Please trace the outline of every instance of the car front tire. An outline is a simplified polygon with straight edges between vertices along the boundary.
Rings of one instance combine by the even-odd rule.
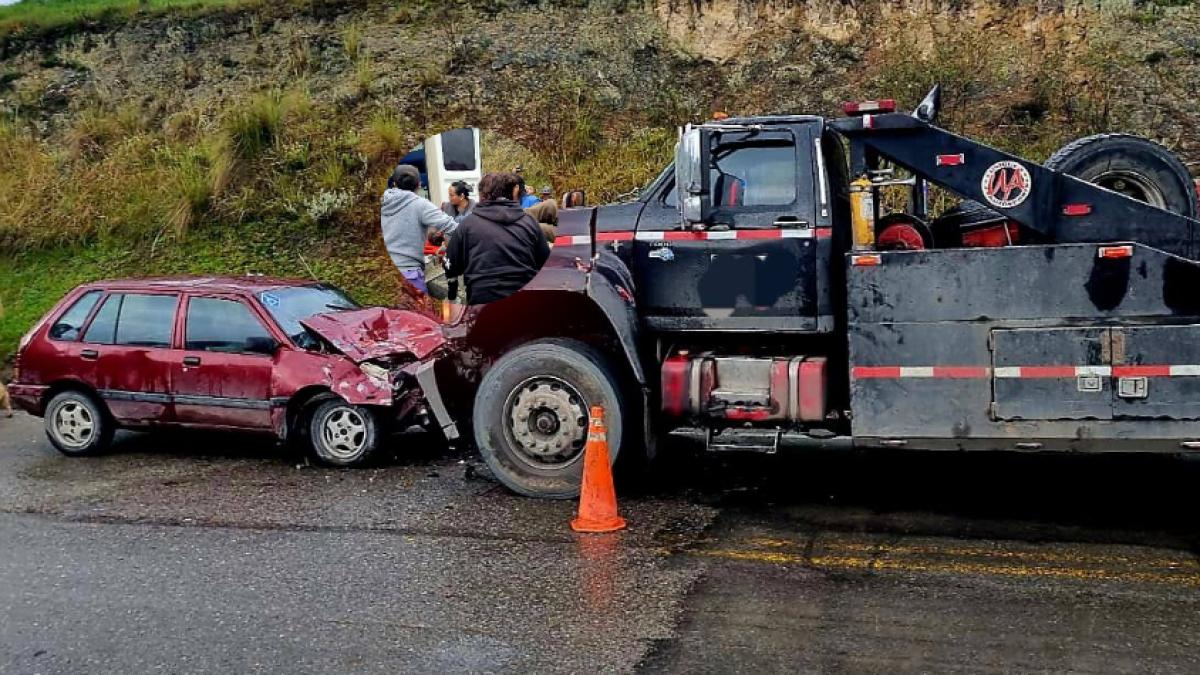
[[[76,457],[98,454],[108,448],[115,432],[115,424],[103,405],[90,395],[81,391],[69,390],[55,395],[47,404],[44,419],[46,433],[51,443],[64,455]]]
[[[379,423],[374,413],[366,407],[352,405],[339,398],[331,398],[317,404],[309,418],[308,437],[311,455],[318,463],[333,467],[354,467],[363,465],[368,462],[378,445],[380,434]]]

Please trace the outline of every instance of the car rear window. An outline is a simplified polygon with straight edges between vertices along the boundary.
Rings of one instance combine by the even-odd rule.
[[[50,328],[49,337],[55,340],[74,341],[79,338],[84,322],[101,297],[102,291],[94,290],[85,293],[76,300],[60,317]]]
[[[111,294],[105,301],[91,322],[84,339],[91,343],[149,347],[169,347],[178,295]]]

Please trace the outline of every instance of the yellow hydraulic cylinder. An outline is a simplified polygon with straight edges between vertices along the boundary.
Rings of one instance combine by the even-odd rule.
[[[875,210],[872,184],[865,175],[850,183],[849,190],[853,246],[854,250],[869,250],[873,248],[875,243]]]

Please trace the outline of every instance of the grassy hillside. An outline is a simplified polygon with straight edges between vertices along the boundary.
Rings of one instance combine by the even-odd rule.
[[[175,13],[186,12],[195,13],[208,10],[229,8],[235,6],[249,6],[258,0],[23,0],[17,4],[0,7],[0,35],[41,34],[58,30],[68,31],[85,24],[109,23],[142,15],[171,12]]]
[[[934,82],[945,86],[945,126],[1038,159],[1076,136],[1108,129],[1158,138],[1190,161],[1200,160],[1200,112],[1190,102],[1200,74],[1200,12],[1193,3],[885,2],[710,0],[699,2],[448,0],[261,2],[254,0],[41,1],[0,8],[0,298],[8,313],[0,321],[0,361],[34,319],[75,282],[96,277],[187,272],[312,274],[335,281],[369,301],[386,301],[398,281],[378,242],[377,199],[392,163],[427,134],[465,124],[487,128],[485,162],[492,169],[524,163],[534,183],[587,191],[593,202],[610,199],[650,180],[668,158],[677,125],[722,110],[734,113],[805,112],[835,114],[840,100],[892,96],[911,107]]]

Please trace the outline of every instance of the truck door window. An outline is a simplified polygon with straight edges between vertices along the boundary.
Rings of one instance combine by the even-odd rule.
[[[778,140],[751,144],[741,143],[719,145],[714,150],[710,178],[714,207],[735,208],[763,206],[785,206],[795,202],[797,185],[795,147],[793,142]]]

